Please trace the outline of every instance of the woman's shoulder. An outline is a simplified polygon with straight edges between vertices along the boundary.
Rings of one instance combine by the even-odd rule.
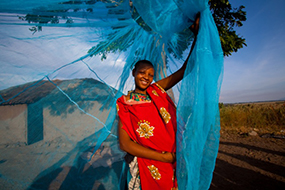
[[[154,90],[158,90],[162,92],[160,93],[166,93],[166,92],[159,84],[155,83],[154,83],[150,85],[147,90],[150,91]]]
[[[132,91],[129,91],[127,95],[122,95],[121,97],[117,99],[117,102],[125,103],[130,100],[130,92]]]
[[[117,99],[117,102],[122,102],[122,103],[127,101],[129,98],[130,97],[126,95],[122,95],[121,97]]]

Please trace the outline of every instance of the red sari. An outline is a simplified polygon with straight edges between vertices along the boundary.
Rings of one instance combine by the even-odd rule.
[[[176,141],[175,137],[177,125],[176,122],[176,109],[174,104],[171,99],[163,89],[158,84],[154,83],[148,87],[147,92],[151,99],[149,102],[139,102],[131,100],[126,100],[125,96],[120,97],[117,102],[118,115],[122,124],[122,129],[124,129],[132,140],[143,146],[160,152],[164,151],[171,152],[176,152]],[[141,189],[168,189],[170,190],[177,187],[177,183],[175,175],[176,163],[168,163],[137,157],[141,183]]]

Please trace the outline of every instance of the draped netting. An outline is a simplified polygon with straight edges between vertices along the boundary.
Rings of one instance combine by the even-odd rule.
[[[177,175],[179,189],[209,189],[219,144],[219,115],[218,104],[223,68],[223,55],[217,30],[206,0],[143,0],[80,0],[76,1],[54,0],[39,1],[35,0],[1,0],[0,5],[0,61],[1,65],[0,78],[0,189],[118,189],[124,187],[124,153],[118,148],[117,129],[116,99],[134,87],[130,73],[135,62],[142,59],[150,60],[154,64],[156,81],[170,74],[182,65],[194,36],[188,28],[193,23],[197,13],[201,12],[200,27],[197,41],[187,67],[184,78],[172,96],[177,103],[178,130],[177,135]]]

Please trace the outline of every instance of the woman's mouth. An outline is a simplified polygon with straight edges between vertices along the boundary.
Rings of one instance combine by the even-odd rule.
[[[144,85],[147,85],[148,83],[148,82],[143,80],[140,82]]]

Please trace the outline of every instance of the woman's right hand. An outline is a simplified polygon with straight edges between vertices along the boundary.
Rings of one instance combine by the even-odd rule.
[[[198,34],[199,27],[200,17],[200,13],[197,13],[195,20],[195,22],[189,27],[190,29],[194,34],[196,37]]]

